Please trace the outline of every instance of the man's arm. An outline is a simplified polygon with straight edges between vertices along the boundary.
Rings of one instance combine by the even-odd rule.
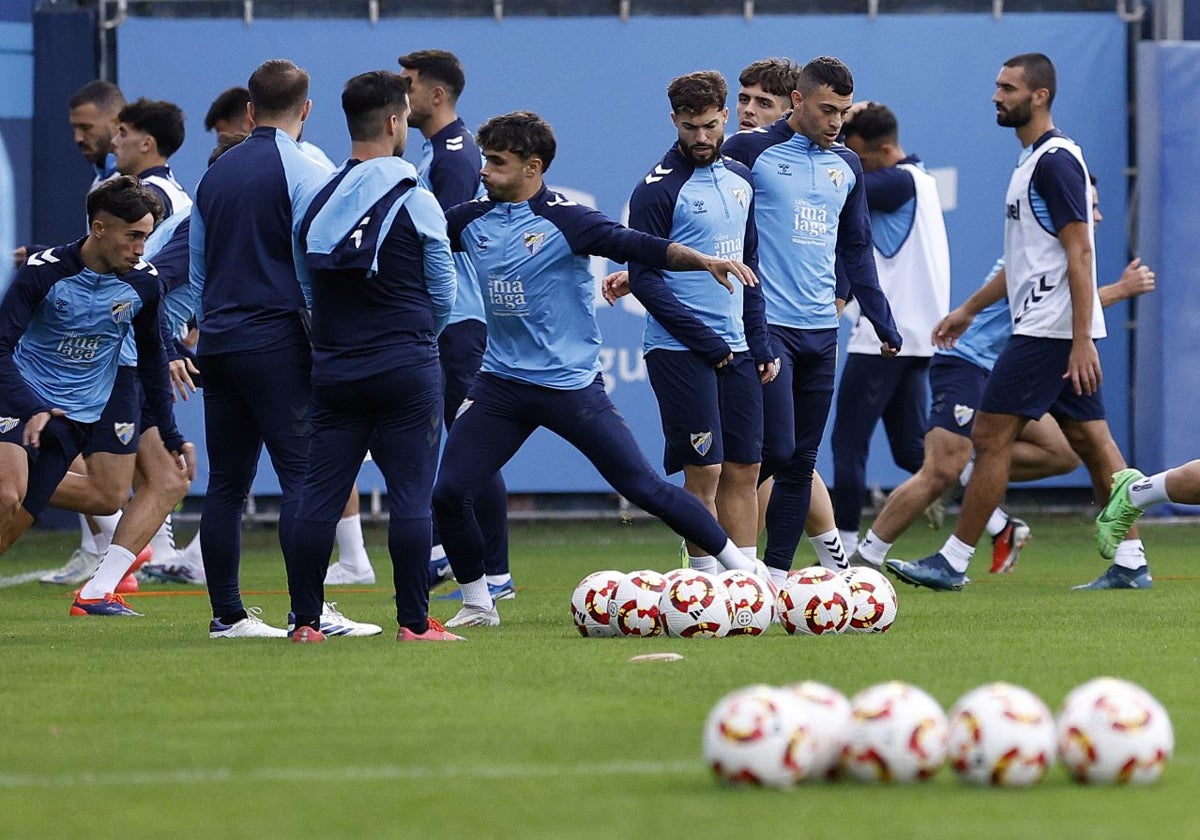
[[[4,393],[6,404],[23,419],[28,419],[37,414],[48,411],[52,408],[41,400],[26,383],[16,365],[13,355],[16,346],[32,319],[38,307],[52,285],[52,278],[40,276],[27,264],[17,274],[0,304],[0,393]]]
[[[441,207],[433,194],[417,186],[407,202],[407,208],[415,229],[422,242],[424,275],[431,302],[435,333],[440,333],[448,322],[457,295],[457,276],[446,232],[446,220]]]
[[[861,167],[856,158],[854,164],[855,182],[840,213],[836,246],[836,256],[841,259],[851,287],[851,294],[859,303],[862,313],[873,326],[882,343],[881,353],[886,356],[895,356],[902,347],[902,338],[895,324],[888,302],[879,285],[873,250],[873,243]]]
[[[732,354],[731,348],[720,336],[682,305],[668,284],[661,268],[631,260],[629,264],[629,289],[655,319],[676,339],[711,365],[718,366],[728,360]],[[679,189],[665,189],[663,184],[641,183],[631,196],[629,228],[669,240],[674,222],[674,205]]]
[[[1006,297],[1006,275],[1002,258],[995,264],[987,281],[961,305],[947,314],[935,327],[931,336],[933,344],[941,349],[950,349],[965,332],[978,314],[986,307]]]
[[[1101,385],[1102,373],[1099,356],[1091,333],[1093,309],[1093,274],[1092,270],[1093,252],[1086,222],[1077,221],[1069,224],[1059,230],[1058,237],[1067,255],[1068,263],[1068,280],[1071,296],[1072,318],[1072,344],[1067,371],[1062,378],[1070,380],[1076,394],[1090,395]]]
[[[173,397],[168,370],[167,356],[162,342],[159,316],[160,312],[160,302],[157,277],[147,276],[145,283],[138,290],[143,302],[141,309],[134,317],[132,323],[137,351],[138,374],[145,396],[146,404],[157,423],[162,440],[168,451],[177,454],[182,453],[184,441],[176,426],[173,414]]]
[[[1116,282],[1100,287],[1098,291],[1101,305],[1106,308],[1120,301],[1140,296],[1154,290],[1155,286],[1155,272],[1148,267],[1141,264],[1140,258],[1135,258],[1126,267]]]

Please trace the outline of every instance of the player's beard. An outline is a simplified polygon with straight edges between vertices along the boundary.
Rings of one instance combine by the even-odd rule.
[[[1019,128],[1029,123],[1031,119],[1031,97],[1006,110],[997,107],[997,125],[1005,127]]]
[[[723,138],[716,141],[715,144],[694,144],[684,148],[685,156],[694,164],[701,167],[708,166],[715,162],[720,157],[720,152],[723,142]],[[710,149],[702,155],[695,151],[698,145],[699,147]]]

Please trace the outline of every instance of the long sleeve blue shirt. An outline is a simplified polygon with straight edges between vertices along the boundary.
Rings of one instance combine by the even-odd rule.
[[[588,260],[590,255],[603,256],[618,262],[637,262],[666,268],[669,241],[623,227],[597,211],[581,205],[543,187],[529,201],[496,203],[485,198],[455,207],[447,213],[448,231],[452,249],[465,252],[474,263],[487,315],[488,341],[480,370],[513,380],[566,391],[587,387],[600,371],[599,357],[601,338],[594,311],[595,287]]]

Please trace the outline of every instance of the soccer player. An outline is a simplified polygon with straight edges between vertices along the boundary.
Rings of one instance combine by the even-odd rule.
[[[190,281],[198,307],[200,367],[204,376],[204,401],[209,480],[200,526],[202,553],[213,616],[209,638],[285,637],[287,631],[267,624],[243,606],[238,580],[243,505],[251,487],[261,447],[265,444],[282,487],[278,533],[290,581],[296,572],[293,528],[307,467],[311,417],[311,350],[308,334],[308,274],[292,230],[329,172],[301,151],[297,141],[310,110],[308,74],[288,60],[268,60],[249,77],[250,113],[256,127],[248,138],[221,156],[205,173],[197,189],[189,229]]]
[[[786,116],[791,110],[791,92],[798,88],[801,66],[787,58],[768,58],[751,63],[740,74],[736,110],[739,128],[743,130],[766,126]],[[822,565],[831,568],[846,568],[847,556],[836,529],[832,500],[828,488],[814,467],[809,510],[805,523],[805,532]],[[765,516],[774,482],[771,477],[761,480],[758,493],[759,533],[765,530]],[[845,301],[840,297],[834,301],[840,318]]]
[[[401,75],[411,81],[409,122],[424,138],[418,170],[422,185],[433,193],[443,210],[485,195],[480,176],[481,154],[473,136],[455,109],[465,85],[465,75],[457,57],[443,50],[423,50],[400,56]],[[480,366],[488,335],[481,292],[472,263],[464,253],[455,253],[454,262],[458,278],[458,292],[448,326],[437,337],[445,388],[444,418],[448,430]],[[480,492],[474,507],[486,544],[484,563],[488,586],[495,601],[513,598],[516,593],[509,567],[507,508],[507,489],[499,471]],[[429,577],[431,587],[450,579],[452,574],[435,525]]]
[[[431,497],[441,435],[442,383],[435,335],[444,327],[454,304],[456,279],[443,212],[431,193],[418,185],[416,168],[400,158],[407,139],[407,80],[390,71],[374,71],[350,78],[343,89],[342,104],[352,142],[349,161],[317,192],[298,229],[313,283],[313,429],[307,476],[295,525],[296,572],[290,576],[293,614],[289,622],[294,642],[319,641],[332,630],[322,614],[322,588],[341,505],[370,446],[387,483],[389,506],[389,550],[392,559],[399,641],[461,641],[428,616],[428,560],[431,544]]]
[[[218,137],[222,134],[250,134],[255,126],[253,115],[249,107],[251,100],[249,91],[246,87],[235,86],[222,92],[211,104],[204,121],[206,131],[217,131]],[[337,167],[321,148],[312,143],[301,138],[297,141],[301,151],[324,167],[330,173]]]
[[[659,405],[665,442],[664,467],[669,474],[684,470],[684,489],[697,497],[748,558],[757,559],[757,483],[762,444],[762,384],[775,377],[776,363],[767,333],[761,289],[736,287],[733,297],[707,279],[707,273],[668,271],[631,261],[628,287],[648,311],[644,342],[648,375]],[[678,140],[635,189],[630,200],[629,227],[755,266],[757,245],[752,203],[753,190],[748,169],[720,155],[728,113],[725,103],[728,91],[724,78],[716,71],[702,71],[673,79],[667,89]],[[690,567],[705,572],[719,572],[717,560],[689,541],[686,548]]]
[[[927,373],[933,351],[932,330],[949,311],[950,287],[949,246],[935,180],[916,155],[908,155],[900,143],[897,116],[885,105],[868,101],[854,106],[843,128],[844,142],[862,161],[879,283],[890,304],[904,345],[897,357],[880,357],[873,329],[854,313],[846,359],[837,393],[837,408],[831,441],[834,460],[834,505],[843,546],[850,554],[857,548],[862,507],[866,494],[866,466],[872,434],[882,418],[895,463],[912,474],[921,469],[928,400]]]
[[[521,111],[489,119],[476,135],[486,160],[481,175],[488,197],[452,208],[446,216],[451,247],[470,256],[481,282],[488,321],[488,342],[482,365],[450,431],[434,493],[434,511],[451,566],[463,592],[463,607],[445,626],[498,625],[500,620],[483,574],[484,539],[473,507],[479,491],[537,428],[545,426],[579,449],[621,495],[664,521],[726,567],[754,571],[755,564],[745,557],[695,497],[656,476],[605,391],[599,363],[600,337],[594,314],[594,284],[588,268],[589,254],[679,271],[707,271],[732,291],[727,273],[744,283],[756,282],[753,273],[743,264],[706,255],[683,245],[629,229],[546,188],[543,177],[555,157],[556,143],[551,127],[534,113]]]
[[[1055,128],[1050,109],[1056,92],[1056,71],[1050,59],[1038,52],[1011,57],[998,73],[994,98],[998,125],[1014,128],[1023,149],[1006,194],[1005,251],[1005,286],[1012,313],[1013,335],[997,358],[981,399],[972,434],[976,458],[955,532],[938,553],[914,562],[887,560],[884,566],[902,581],[939,590],[962,590],[974,548],[1007,486],[1014,441],[1025,426],[1048,412],[1056,416],[1071,446],[1088,468],[1098,501],[1107,503],[1113,473],[1126,466],[1106,424],[1101,389],[1102,372],[1094,341],[1106,334],[1095,278],[1091,189],[1081,149]],[[1146,588],[1152,585],[1144,549],[1136,533],[1117,548],[1114,565],[1085,588]]]
[[[813,468],[831,402],[837,349],[837,314],[838,280],[834,261],[840,264],[862,310],[881,338],[881,353],[894,356],[903,346],[887,301],[880,290],[872,250],[871,230],[859,158],[837,141],[846,112],[852,104],[853,78],[847,67],[834,57],[818,57],[804,66],[791,97],[793,113],[769,126],[741,132],[726,141],[724,153],[748,166],[754,176],[759,265],[774,351],[783,359],[780,374],[764,388],[764,446],[761,479],[774,476],[775,484],[766,513],[767,545],[765,560],[776,582],[782,582],[790,568],[809,509]]]
[[[79,242],[41,251],[27,259],[0,307],[0,433],[0,554],[35,520],[100,419],[114,383],[121,343],[132,328],[138,347],[138,375],[160,435],[155,442],[167,451],[182,479],[189,482],[195,470],[191,447],[178,435],[171,409],[171,394],[159,329],[160,288],[153,266],[141,259],[145,242],[162,210],[156,196],[131,177],[116,177],[89,194],[87,206],[91,223],[88,236]],[[76,595],[71,615],[138,616],[114,590],[161,519],[143,503],[151,497],[144,495],[131,503],[96,574]]]
[[[88,193],[117,174],[115,153],[112,147],[118,124],[118,114],[126,104],[123,94],[115,84],[95,79],[81,87],[68,102],[68,115],[75,143],[95,173]],[[115,521],[96,518],[80,513],[81,546],[73,552],[65,565],[40,578],[42,583],[74,585],[82,584],[94,573],[115,527]],[[115,486],[105,486],[106,503],[96,514],[111,514],[125,502],[128,488],[121,488],[119,480]],[[129,423],[135,418],[121,410],[124,404],[119,397],[109,408],[99,429],[113,428],[115,423]],[[16,249],[14,256],[17,267],[24,263],[30,251],[42,251],[46,246],[32,245]],[[99,452],[116,445],[111,434],[105,440],[95,439],[91,442]],[[85,460],[79,459],[71,468],[78,473],[86,472]],[[91,456],[91,450],[85,448],[84,456]]]

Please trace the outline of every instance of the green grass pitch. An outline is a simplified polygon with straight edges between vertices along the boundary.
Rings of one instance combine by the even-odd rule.
[[[513,525],[511,545],[519,598],[501,604],[502,627],[464,630],[468,644],[397,645],[384,531],[371,527],[366,536],[381,581],[376,587],[328,591],[350,617],[383,624],[385,636],[300,647],[272,640],[209,641],[203,589],[145,585],[130,601],[144,619],[68,618],[69,594],[32,582],[0,589],[3,732],[0,745],[0,838],[201,838],[664,838],[820,837],[905,838],[1200,838],[1200,704],[1199,525],[1144,527],[1156,583],[1152,592],[1070,592],[1103,569],[1084,518],[1033,517],[1034,536],[1013,575],[989,576],[985,556],[972,568],[976,582],[957,594],[898,587],[899,617],[883,636],[789,637],[777,626],[764,637],[720,640],[582,639],[569,620],[569,594],[586,573],[603,568],[670,567],[677,555],[678,540],[659,523]],[[883,679],[903,679],[925,688],[947,708],[967,689],[1001,679],[1029,687],[1056,710],[1070,687],[1103,673],[1135,680],[1157,695],[1172,716],[1177,740],[1174,759],[1160,783],[1140,789],[1085,788],[1071,783],[1059,765],[1032,791],[1001,791],[964,788],[947,768],[925,786],[809,785],[790,792],[723,788],[714,782],[700,758],[700,729],[707,711],[722,694],[748,683],[820,679],[848,695]],[[242,578],[247,602],[278,626],[288,610],[283,571],[272,529],[248,530]],[[0,577],[60,566],[72,547],[73,534],[31,534],[0,561]],[[896,556],[912,558],[936,549],[946,534],[915,529],[897,545]],[[679,651],[681,662],[631,664],[631,655],[657,651]],[[433,600],[433,615],[448,618],[456,603]]]

